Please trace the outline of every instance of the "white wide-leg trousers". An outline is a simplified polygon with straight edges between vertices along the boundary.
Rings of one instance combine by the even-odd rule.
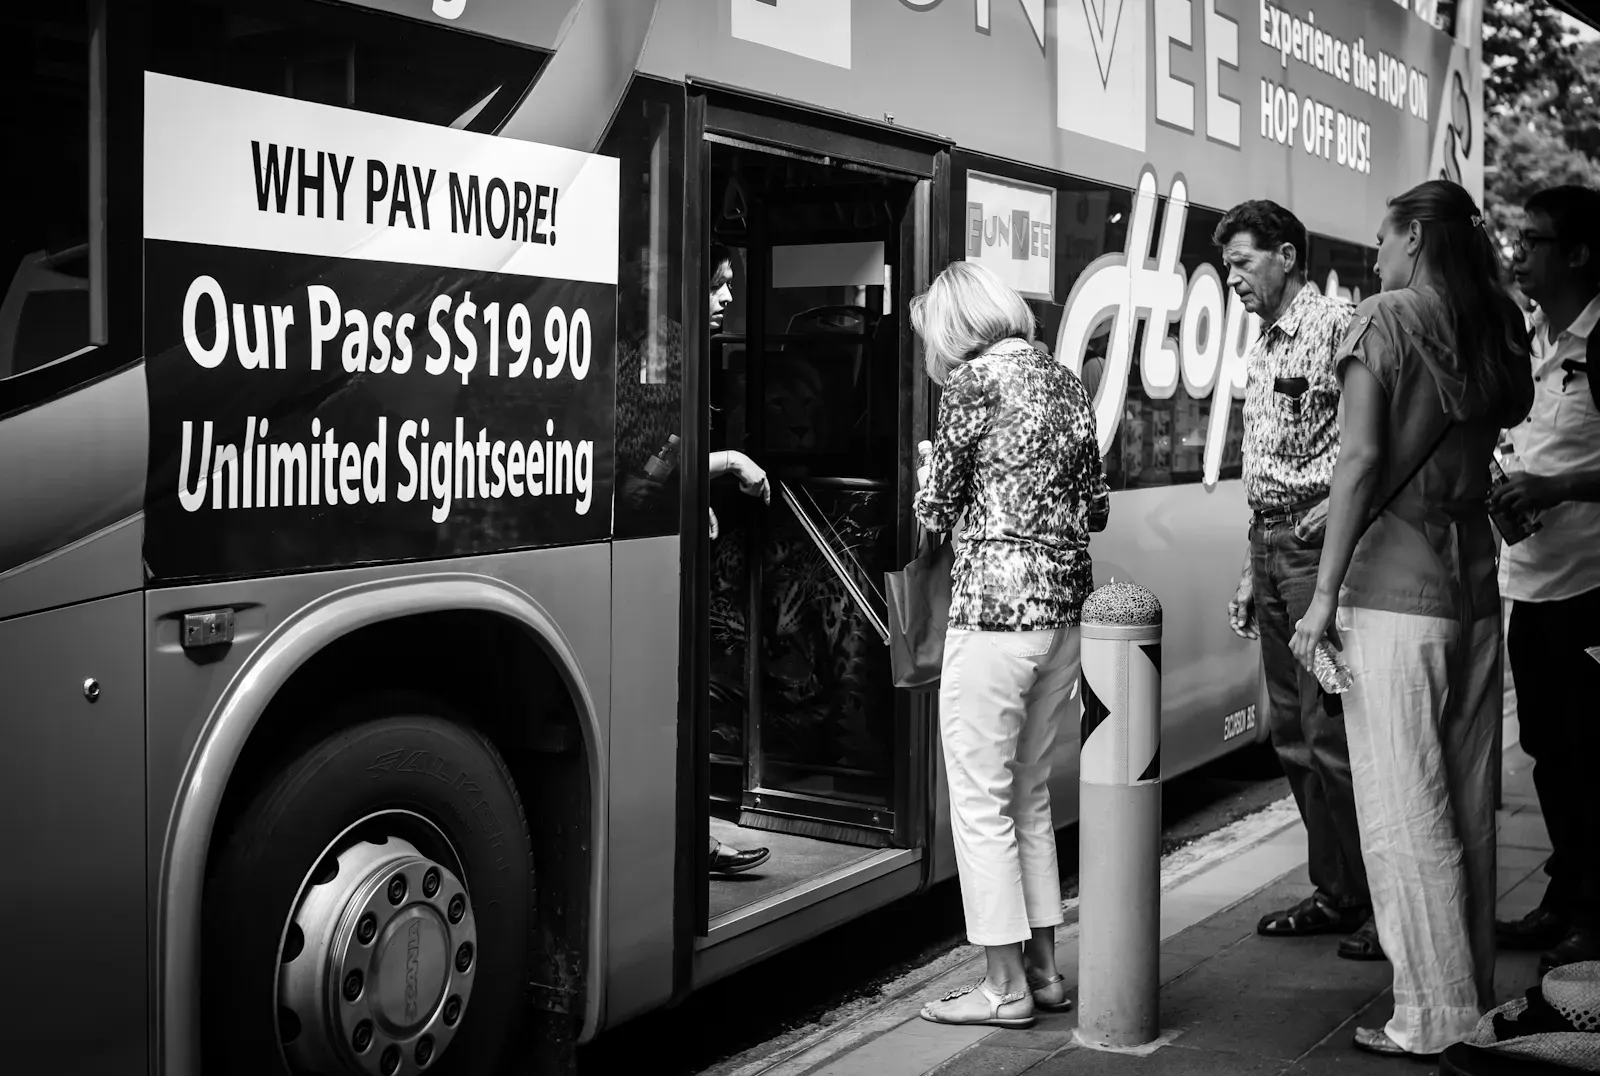
[[[939,693],[941,735],[951,809],[953,836],[968,936],[972,944],[996,946],[1028,940],[1032,929],[1059,925],[1063,921],[1055,841],[1048,787],[1052,753],[1059,728],[1072,718],[1068,711],[1079,670],[1079,632],[1075,626],[1048,630],[1012,632],[949,630],[946,640]]]
[[[1450,619],[1341,607],[1336,618],[1354,683],[1343,700],[1362,848],[1380,941],[1393,967],[1394,1015],[1385,1030],[1397,1044],[1414,1053],[1434,1053],[1470,1034],[1483,1012],[1494,1005],[1496,841],[1493,774],[1496,733],[1501,716],[1500,616],[1496,613],[1465,625]]]

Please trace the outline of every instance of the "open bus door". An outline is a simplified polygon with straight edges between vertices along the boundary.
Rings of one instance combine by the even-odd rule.
[[[696,793],[697,902],[691,977],[696,986],[921,887],[936,743],[931,699],[893,688],[886,641],[882,575],[909,560],[913,538],[914,445],[926,432],[929,403],[906,306],[925,287],[942,243],[948,144],[890,127],[843,120],[799,106],[690,83],[686,305],[707,314],[686,346],[701,362],[685,393],[698,453],[740,450],[768,473],[771,504],[742,494],[736,481],[687,489],[685,519],[704,521],[707,534],[685,585],[698,604],[690,706],[700,781]],[[734,848],[767,847],[770,858],[749,872],[710,878],[707,833]],[[710,316],[713,278],[732,292],[718,319]]]

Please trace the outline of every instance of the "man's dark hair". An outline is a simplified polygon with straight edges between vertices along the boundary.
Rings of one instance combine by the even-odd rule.
[[[1600,191],[1579,185],[1562,185],[1541,190],[1529,197],[1524,206],[1525,211],[1541,213],[1551,218],[1562,251],[1570,253],[1579,245],[1587,247],[1589,258],[1580,271],[1589,285],[1600,284]]]
[[[1308,272],[1308,239],[1306,227],[1292,212],[1271,200],[1253,200],[1238,204],[1226,213],[1214,231],[1213,240],[1219,248],[1223,248],[1239,234],[1250,234],[1257,249],[1276,250],[1284,244],[1292,245],[1296,255],[1295,272],[1302,275]]]

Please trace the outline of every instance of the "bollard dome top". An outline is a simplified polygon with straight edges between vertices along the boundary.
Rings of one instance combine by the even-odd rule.
[[[1158,625],[1162,623],[1162,608],[1154,593],[1138,584],[1117,581],[1100,587],[1091,594],[1082,607],[1081,620],[1086,623],[1135,626]]]

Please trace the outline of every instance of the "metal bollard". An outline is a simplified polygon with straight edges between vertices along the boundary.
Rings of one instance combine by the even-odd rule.
[[[1124,1049],[1149,1044],[1159,1036],[1158,981],[1160,895],[1159,888],[1161,797],[1160,732],[1160,644],[1163,611],[1155,595],[1134,583],[1113,583],[1096,589],[1083,606],[1081,629],[1080,853],[1079,1022],[1074,1036],[1082,1046]]]

